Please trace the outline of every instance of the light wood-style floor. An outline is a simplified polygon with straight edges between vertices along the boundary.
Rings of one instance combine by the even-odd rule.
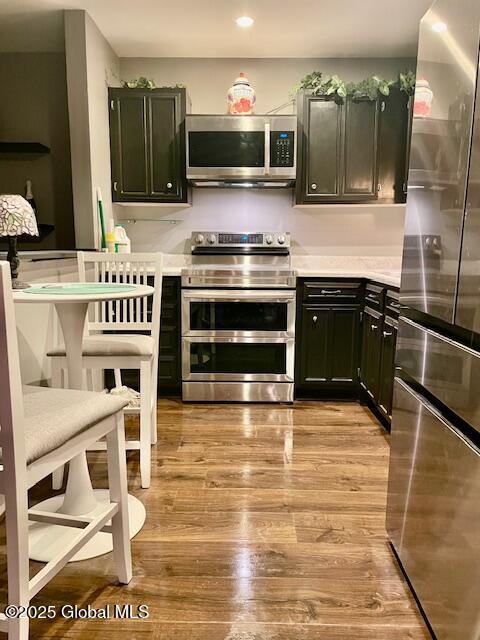
[[[130,490],[144,501],[148,513],[145,527],[133,541],[134,579],[128,587],[117,586],[111,556],[70,565],[36,597],[34,604],[79,604],[100,607],[109,603],[150,605],[149,620],[74,621],[32,621],[30,638],[194,640],[422,640],[430,637],[388,545],[384,527],[389,445],[384,431],[367,409],[354,403],[299,402],[294,405],[182,405],[180,401],[166,400],[159,402],[159,444],[154,448],[153,479],[150,490],[139,490],[137,453],[129,452]],[[103,454],[89,454],[95,486],[106,486],[106,468]],[[48,482],[35,491],[34,499],[48,494]]]

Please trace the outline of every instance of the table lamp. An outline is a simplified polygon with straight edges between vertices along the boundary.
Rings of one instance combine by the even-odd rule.
[[[30,285],[18,281],[18,270],[20,262],[17,247],[17,237],[23,235],[39,236],[37,222],[33,208],[22,196],[14,194],[9,194],[5,195],[0,195],[0,236],[4,237],[8,237],[9,243],[7,258],[10,264],[12,283],[12,289],[23,289]]]

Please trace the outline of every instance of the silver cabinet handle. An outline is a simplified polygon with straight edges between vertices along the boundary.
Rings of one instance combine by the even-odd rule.
[[[313,323],[316,324],[316,323],[318,319],[318,318],[315,314],[312,318]]]
[[[317,188],[317,184],[316,183],[312,183],[311,185],[311,189],[314,190],[318,189]]]
[[[378,329],[378,325],[372,324],[371,325],[371,330],[374,330]]]
[[[342,292],[343,291],[338,289],[336,290],[330,290],[322,289],[321,292],[321,294],[330,294],[332,295],[337,294],[341,294]]]
[[[171,189],[173,185],[171,182],[166,182],[168,183],[166,185],[168,189]]]
[[[368,299],[375,300],[376,300],[378,296],[375,294],[369,294],[366,296]]]
[[[392,308],[399,309],[401,307],[400,303],[395,302],[391,302],[390,305]]]
[[[116,193],[117,189],[117,181],[114,181],[113,184],[113,189]]]
[[[393,335],[393,332],[391,332],[383,331],[383,336],[386,337],[384,338],[389,337]]]

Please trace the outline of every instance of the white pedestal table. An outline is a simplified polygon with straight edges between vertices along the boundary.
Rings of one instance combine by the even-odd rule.
[[[82,342],[89,303],[129,299],[153,295],[154,288],[146,285],[116,285],[114,292],[105,293],[105,285],[90,283],[86,292],[79,292],[77,283],[70,285],[76,289],[67,295],[53,293],[51,289],[70,286],[63,283],[43,283],[32,287],[45,289],[40,293],[28,293],[19,289],[13,292],[14,302],[30,304],[41,303],[53,304],[58,315],[64,338],[67,363],[69,389],[83,389],[82,350]],[[35,506],[38,510],[65,513],[65,514],[93,516],[103,509],[102,505],[110,501],[108,490],[93,490],[89,474],[86,453],[81,453],[70,461],[66,492],[42,502]],[[70,543],[79,534],[75,529],[48,524],[31,523],[29,527],[29,554],[31,559],[47,563],[58,553],[58,549]],[[112,535],[107,533],[97,533],[72,560],[76,561],[96,557],[112,551]],[[143,526],[146,514],[143,504],[136,498],[129,494],[129,508],[130,538],[134,537]]]

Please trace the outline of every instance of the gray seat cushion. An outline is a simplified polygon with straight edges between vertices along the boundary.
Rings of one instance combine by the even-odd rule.
[[[120,396],[111,396],[106,394],[84,391],[30,387],[24,387],[25,439],[26,457],[28,464],[59,447],[78,434],[122,409],[128,404],[128,400]]]
[[[154,349],[154,341],[151,336],[136,334],[102,334],[85,337],[83,341],[83,356],[149,356],[153,355]],[[64,345],[60,345],[47,353],[48,356],[65,356],[65,349]]]

